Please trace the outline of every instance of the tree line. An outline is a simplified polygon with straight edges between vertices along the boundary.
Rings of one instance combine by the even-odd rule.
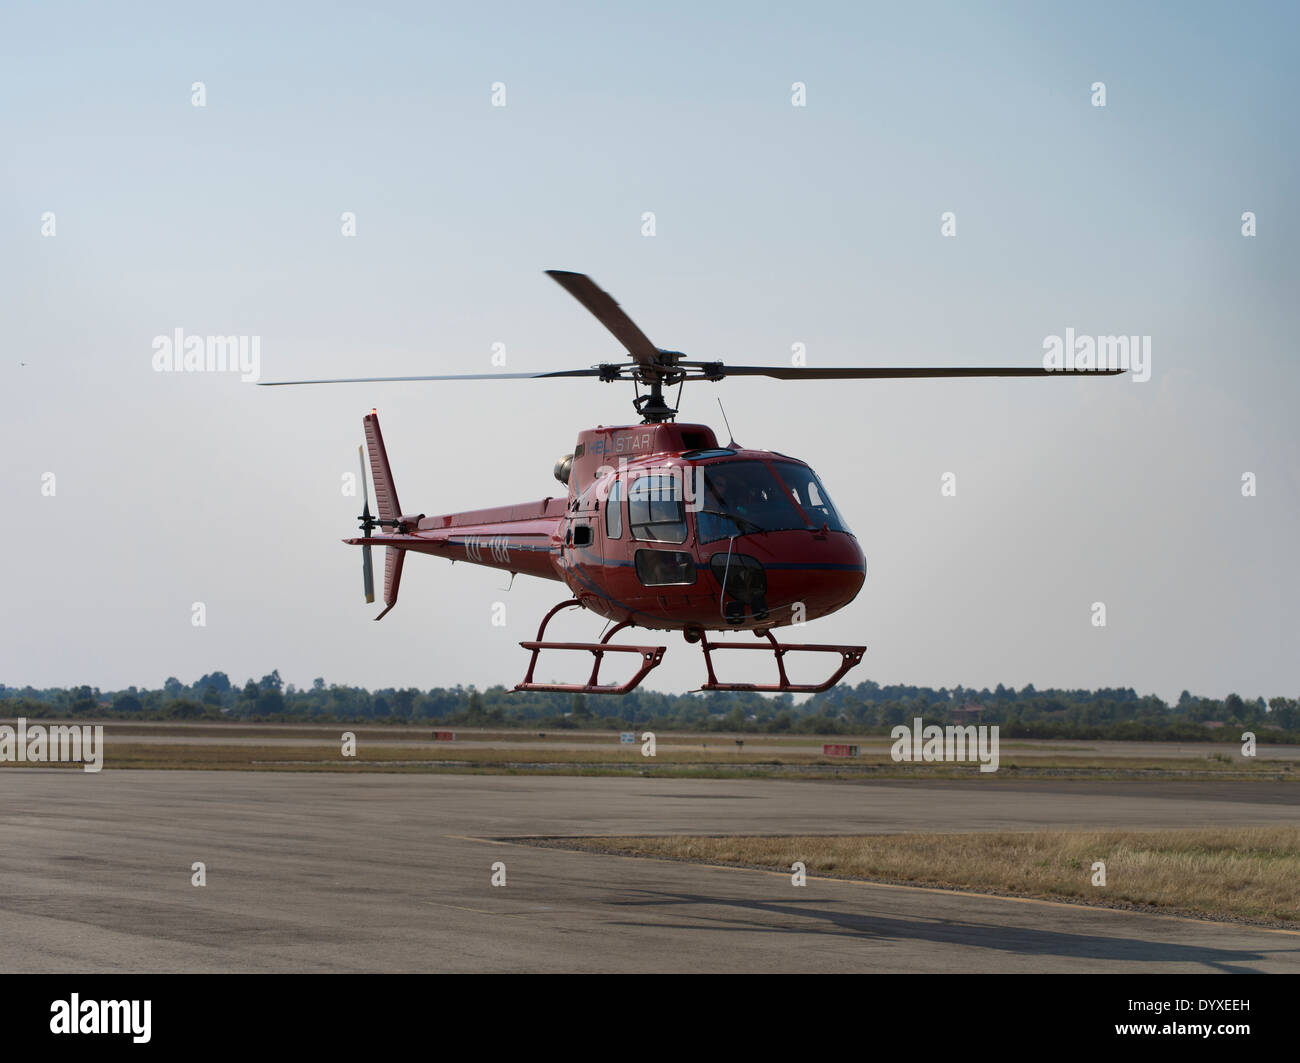
[[[158,689],[131,688],[106,692],[91,686],[40,689],[0,686],[0,716],[324,722],[427,723],[452,726],[550,729],[657,728],[664,730],[814,734],[880,733],[921,716],[927,723],[998,724],[1006,737],[1203,741],[1237,740],[1242,730],[1256,731],[1262,741],[1300,742],[1300,699],[1282,697],[1246,699],[1234,693],[1220,699],[1193,696],[1186,690],[1172,706],[1154,695],[1139,695],[1131,688],[1038,691],[1034,687],[982,689],[881,685],[871,681],[839,686],[798,703],[788,694],[770,696],[745,691],[673,694],[637,690],[620,697],[542,692],[513,692],[504,687],[383,688],[375,691],[316,680],[307,688],[284,683],[277,670],[239,685],[218,670],[187,684],[172,676]]]

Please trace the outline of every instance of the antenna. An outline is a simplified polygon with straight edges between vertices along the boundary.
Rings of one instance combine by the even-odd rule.
[[[728,445],[729,448],[735,448],[737,444],[735,443],[734,434],[731,429],[720,396],[717,400],[726,426],[730,437]]]

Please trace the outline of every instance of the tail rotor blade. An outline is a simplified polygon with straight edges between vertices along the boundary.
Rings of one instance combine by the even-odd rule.
[[[368,490],[365,464],[364,445],[358,445],[358,451],[361,479],[363,490],[364,507],[363,512],[366,518],[369,518]]]
[[[363,570],[363,586],[366,603],[373,603],[375,599],[374,594],[374,582],[371,546],[367,544],[362,546]]]
[[[365,600],[368,604],[374,602],[374,578],[373,573],[372,550],[371,546],[367,544],[362,547],[363,571],[363,585]],[[361,516],[362,527],[365,535],[369,536],[372,530],[368,496],[368,489],[365,465],[364,446],[359,445],[360,476],[363,489],[363,512]]]

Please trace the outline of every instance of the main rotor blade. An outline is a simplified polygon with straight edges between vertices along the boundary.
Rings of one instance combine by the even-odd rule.
[[[280,386],[314,384],[390,382],[435,381],[483,380],[492,379],[531,379],[573,377],[598,377],[602,374],[599,368],[582,369],[534,373],[501,373],[403,376],[277,381],[258,381],[259,386]]]
[[[614,335],[636,361],[644,365],[652,364],[662,359],[659,351],[614,299],[585,274],[556,270],[546,270],[548,274],[572,295]]]
[[[900,368],[870,367],[852,368],[731,366],[723,364],[719,368],[720,376],[764,376],[785,380],[816,379],[876,379],[899,378],[984,377],[1045,377],[1075,375],[1089,376],[1116,375],[1127,371],[1122,369],[1086,370],[1050,370],[1039,367],[968,368],[964,367],[904,367]]]

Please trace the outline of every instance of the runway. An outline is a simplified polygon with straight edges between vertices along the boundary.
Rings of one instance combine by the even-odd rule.
[[[1014,782],[834,784],[821,782],[107,770],[101,773],[27,768],[0,770],[0,968],[7,972],[221,971],[638,972],[1300,972],[1300,934],[1056,904],[817,879],[795,888],[788,875],[543,849],[500,840],[535,835],[694,833],[822,833],[1295,824],[1300,788],[1281,783],[1129,783]],[[190,885],[195,861],[206,864],[206,886]],[[505,863],[506,886],[492,887],[493,863]]]

